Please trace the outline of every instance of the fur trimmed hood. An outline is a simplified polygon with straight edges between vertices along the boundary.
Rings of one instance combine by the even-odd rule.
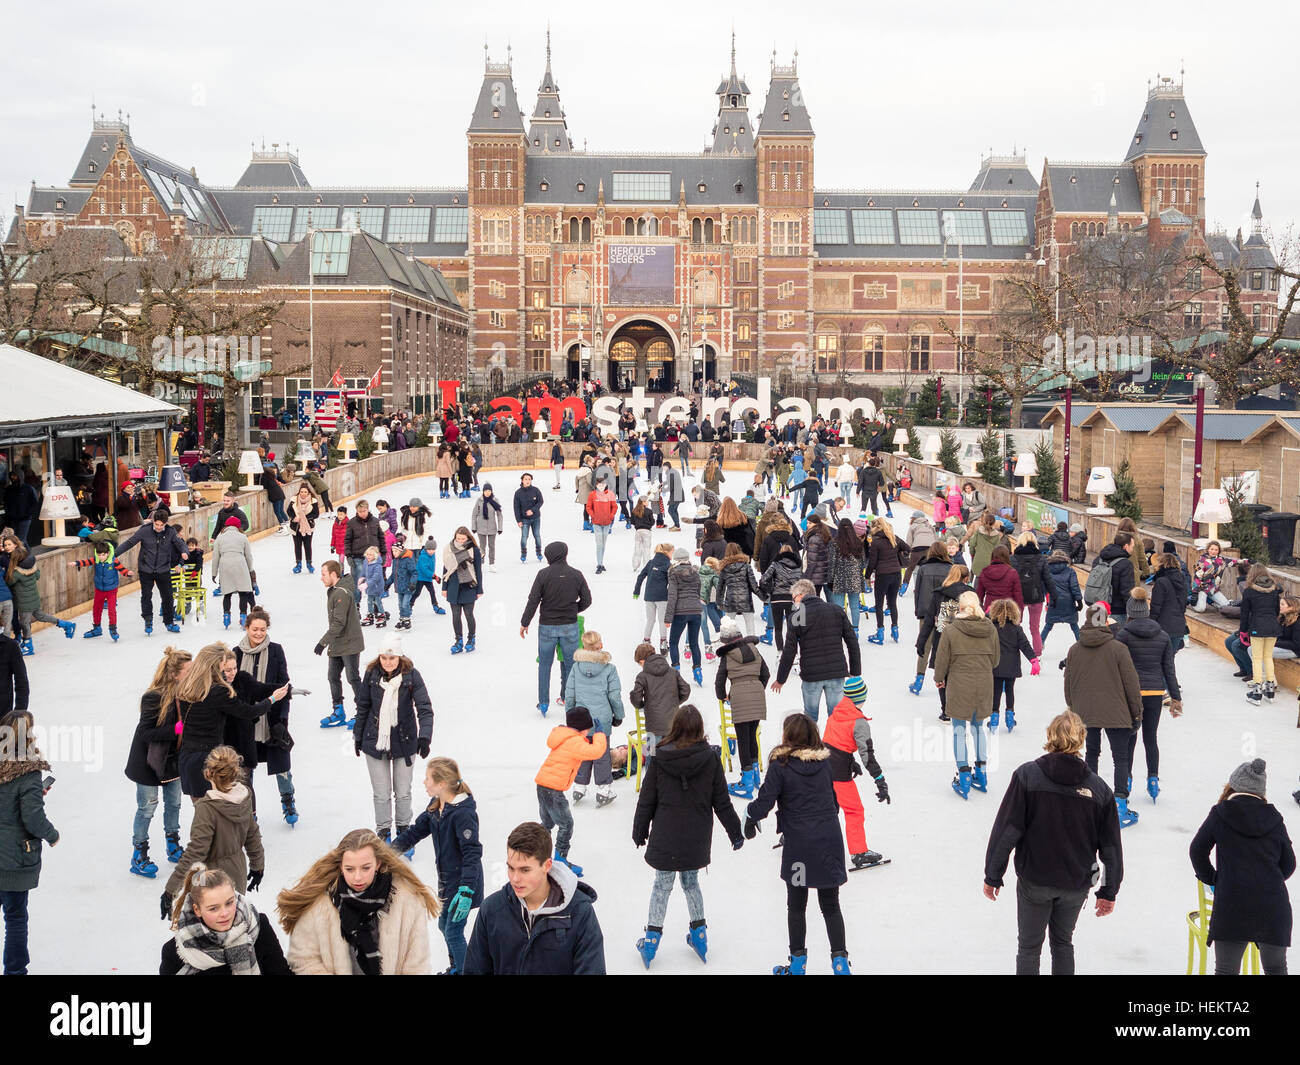
[[[604,650],[595,651],[584,649],[579,649],[574,654],[574,662],[590,662],[598,664],[608,664],[611,660],[611,656],[609,652]]]
[[[831,754],[830,749],[824,746],[816,749],[802,748],[795,749],[784,745],[780,745],[772,750],[769,755],[769,759],[775,759],[788,760],[792,758],[806,762],[814,762],[829,759]]]
[[[8,784],[22,776],[34,772],[45,772],[51,768],[49,763],[39,756],[39,751],[35,760],[19,759],[8,759],[0,760],[0,785]]]

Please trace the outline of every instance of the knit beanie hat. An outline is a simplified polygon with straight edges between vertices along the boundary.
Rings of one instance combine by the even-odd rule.
[[[436,550],[437,546],[436,540],[433,536],[429,536],[424,543],[424,550]]]
[[[1178,549],[1175,543],[1169,539],[1162,542],[1161,551],[1163,553],[1177,554]]]
[[[685,563],[690,561],[690,553],[685,547],[677,547],[673,553],[672,558],[675,563]]]
[[[412,497],[408,503],[408,508],[413,511],[423,508],[422,500],[418,497]]]
[[[1068,530],[1072,535],[1084,531],[1084,527],[1079,523],[1076,522],[1070,525]]]
[[[859,706],[866,702],[867,694],[867,686],[861,676],[852,676],[845,680],[843,688],[843,695]]]
[[[1266,763],[1264,759],[1257,758],[1252,761],[1240,764],[1232,773],[1229,778],[1229,785],[1234,792],[1249,794],[1264,798],[1266,794]]]
[[[1048,557],[1048,562],[1052,561],[1069,562],[1069,557],[1062,549],[1054,549]]]
[[[242,526],[242,523],[239,517],[233,515],[228,517],[224,523],[225,528],[233,526],[238,528]]]
[[[403,655],[402,642],[400,636],[396,634],[387,634],[380,642],[377,650],[377,654],[384,655],[395,655],[399,656]]]
[[[1149,598],[1131,596],[1128,601],[1127,610],[1127,616],[1129,619],[1140,618],[1149,618],[1151,611],[1151,604]]]
[[[740,637],[740,630],[734,619],[726,616],[719,627],[719,635],[722,642],[730,642]]]
[[[566,725],[576,730],[585,732],[593,727],[593,723],[589,710],[583,707],[577,707],[566,712]]]

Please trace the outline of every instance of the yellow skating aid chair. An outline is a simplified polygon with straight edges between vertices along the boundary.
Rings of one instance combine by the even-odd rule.
[[[1213,905],[1206,885],[1198,879],[1198,909],[1187,913],[1187,922],[1189,931],[1187,975],[1206,975],[1208,964],[1208,927]],[[1255,943],[1248,943],[1242,964],[1242,975],[1260,975],[1261,963],[1258,947]]]
[[[173,571],[171,575],[176,615],[184,623],[188,618],[191,609],[193,607],[196,619],[201,615],[206,621],[206,613],[208,594],[202,583],[202,572],[196,569],[182,568]]]
[[[629,728],[627,734],[627,742],[629,750],[629,759],[634,751],[636,755],[635,784],[635,790],[639,792],[644,767],[648,737],[645,727],[644,717],[642,709],[633,709],[635,728]]]
[[[729,700],[718,700],[720,718],[719,735],[721,746],[721,759],[725,770],[729,772],[732,770],[733,749],[737,741],[735,728],[731,715],[731,709]],[[760,771],[763,767],[761,752],[761,722],[756,732],[756,744]]]

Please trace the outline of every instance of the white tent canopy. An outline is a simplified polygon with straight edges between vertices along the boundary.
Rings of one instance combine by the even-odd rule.
[[[185,413],[181,408],[16,347],[0,343],[0,377],[6,384],[0,391],[0,444],[27,442],[45,439],[48,433],[65,434],[83,429],[86,433],[107,432],[111,427],[123,431],[162,428]]]

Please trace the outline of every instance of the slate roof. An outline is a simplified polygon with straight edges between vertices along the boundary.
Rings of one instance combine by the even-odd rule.
[[[1204,418],[1204,438],[1210,440],[1241,441],[1252,435],[1262,426],[1274,418],[1274,413],[1270,411],[1206,411]],[[1188,429],[1195,429],[1195,411],[1190,409],[1180,409],[1167,417],[1150,431],[1159,431],[1173,418],[1178,418]]]
[[[1046,180],[1051,192],[1053,207],[1056,213],[1108,213],[1112,194],[1116,197],[1117,208],[1120,213],[1144,213],[1144,207],[1135,172],[1129,164],[1114,162],[1053,163],[1049,161],[1045,166]]]
[[[1025,164],[1025,156],[1006,157],[990,156],[981,160],[981,167],[970,187],[970,191],[983,191],[1000,193],[1021,192],[1038,192],[1038,182]]]
[[[654,201],[675,207],[684,185],[687,205],[755,205],[757,201],[756,159],[753,155],[734,157],[705,154],[658,155],[646,154],[633,155],[574,152],[527,156],[525,200],[530,204],[596,205],[599,184],[603,181],[607,204],[612,211],[623,203],[612,199],[614,172],[669,173],[670,200]],[[702,180],[706,185],[702,194],[697,187]],[[579,181],[585,186],[581,192],[577,187]],[[543,180],[548,185],[544,191],[541,187]]]
[[[786,67],[774,66],[764,109],[759,118],[758,133],[785,136],[814,135],[811,121],[800,90],[795,66]]]
[[[528,152],[568,151],[573,147],[559,96],[559,88],[551,70],[550,33],[547,29],[547,52],[546,67],[538,91],[538,96],[528,131]]]
[[[1181,84],[1175,85],[1171,78],[1162,78],[1149,93],[1147,102],[1125,156],[1126,163],[1149,153],[1190,155],[1206,155],[1205,151],[1190,115]]]
[[[493,63],[489,61],[485,65],[484,78],[468,129],[468,133],[517,133],[521,136],[525,135],[524,118],[515,92],[509,63]]]
[[[847,243],[815,243],[820,258],[937,259],[945,254],[941,237],[932,243],[903,243],[907,239],[900,227],[898,211],[924,210],[934,213],[934,232],[941,233],[943,210],[982,212],[984,232],[992,239],[989,212],[1020,211],[1023,215],[1025,237],[1021,243],[998,244],[963,242],[963,255],[966,260],[1021,260],[1033,248],[1036,195],[1028,192],[1015,194],[971,193],[960,190],[945,192],[869,191],[838,191],[814,192],[814,206],[819,211],[844,211]],[[892,212],[892,243],[856,243],[858,232],[854,224],[853,210],[888,210]],[[950,244],[946,253],[951,260],[959,254],[956,244]]]
[[[1094,408],[1093,415],[1106,418],[1120,431],[1148,433],[1166,420],[1170,415],[1178,412],[1174,405],[1148,404],[1134,404],[1130,405],[1108,404]]]
[[[29,191],[25,212],[28,217],[43,215],[75,217],[86,203],[92,190],[88,188],[64,188],[32,186]],[[63,207],[59,208],[57,203],[63,200]]]
[[[288,153],[277,153],[278,158],[259,158],[259,155],[268,155],[272,153],[254,153],[254,157],[236,183],[236,186],[266,188],[311,187],[296,158]]]

